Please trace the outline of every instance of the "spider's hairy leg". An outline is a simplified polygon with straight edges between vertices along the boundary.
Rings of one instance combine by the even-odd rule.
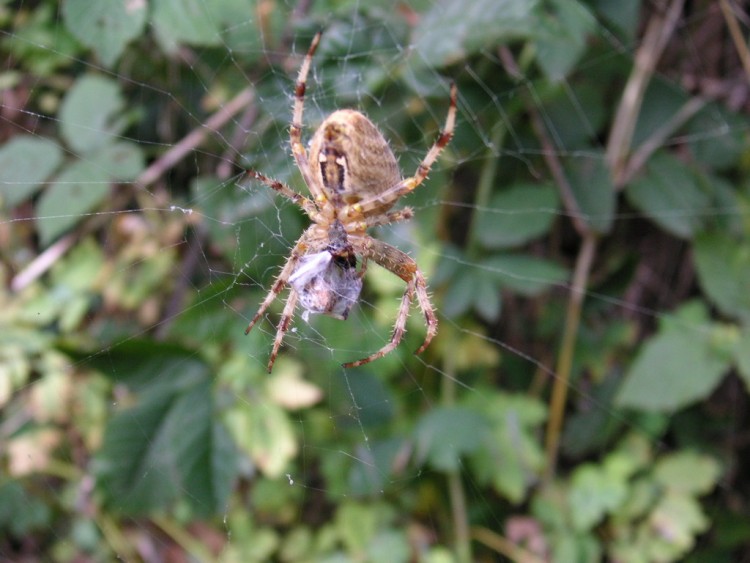
[[[271,373],[284,337],[290,326],[293,318],[294,312],[298,298],[298,293],[292,288],[288,297],[279,322],[272,350],[267,367],[268,373]]]
[[[313,57],[322,35],[319,31],[314,37],[299,72],[295,88],[295,97],[292,120],[290,128],[290,139],[293,156],[307,186],[315,201],[324,201],[325,197],[319,186],[314,182],[310,168],[307,152],[302,141],[302,136],[304,101],[307,79]]]
[[[268,177],[258,171],[252,170],[248,170],[248,174],[252,177],[283,196],[290,200],[304,210],[307,215],[314,221],[318,215],[318,211],[313,201],[296,192],[286,185],[279,181]]]
[[[414,260],[401,251],[381,241],[365,236],[352,241],[355,247],[355,251],[366,259],[370,259],[397,275],[407,282],[407,286],[403,295],[390,341],[378,351],[363,359],[343,364],[343,368],[357,367],[383,357],[397,347],[403,337],[411,303],[416,294],[418,303],[425,317],[427,331],[424,342],[415,353],[419,354],[423,352],[437,333],[438,321],[427,291],[426,281]]]
[[[247,326],[245,333],[247,335],[272,303],[278,296],[287,284],[288,280],[295,268],[306,248],[306,231],[298,241],[292,251],[289,258],[279,274],[273,286],[260,306],[258,310]]]
[[[427,332],[423,343],[415,352],[415,354],[421,354],[427,348],[434,337],[437,333],[438,323],[436,315],[427,290],[426,280],[420,270],[416,269],[415,274],[415,291],[418,302],[425,316],[425,320],[427,328]]]
[[[379,350],[367,357],[359,360],[342,364],[346,368],[351,368],[360,366],[378,359],[393,351],[398,345],[402,339],[405,332],[405,326],[413,296],[414,290],[413,283],[409,283],[402,298],[392,335],[390,341]],[[425,348],[424,344],[420,349]]]
[[[360,211],[366,214],[370,210],[386,206],[415,189],[425,180],[432,166],[453,137],[455,127],[457,91],[456,85],[453,81],[450,86],[450,104],[443,129],[434,143],[422,161],[418,166],[414,176],[405,179],[372,198],[359,202]]]
[[[397,222],[408,220],[414,216],[414,212],[412,208],[408,207],[396,211],[392,211],[384,214],[366,217],[361,221],[350,222],[345,224],[348,231],[357,232],[363,231],[371,227],[380,226]]]

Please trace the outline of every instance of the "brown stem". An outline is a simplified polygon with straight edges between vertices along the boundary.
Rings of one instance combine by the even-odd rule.
[[[201,144],[209,134],[217,132],[221,127],[248,104],[254,98],[254,91],[251,86],[242,91],[214,114],[203,124],[192,131],[143,171],[135,181],[135,185],[142,188],[150,185],[180,161],[187,154]],[[80,234],[71,232],[62,238],[44,252],[38,256],[13,278],[11,285],[14,291],[19,291],[26,287],[41,276],[72,247]]]
[[[546,437],[546,453],[547,467],[545,475],[546,480],[551,479],[555,473],[567,395],[570,384],[570,377],[578,329],[580,322],[583,300],[587,290],[588,280],[596,250],[597,236],[591,231],[585,236],[577,257],[563,332],[561,347],[555,371],[555,378],[550,405],[550,413],[547,426]]]
[[[532,100],[524,96],[525,106],[530,116],[533,128],[542,145],[544,159],[562,196],[564,206],[571,217],[575,228],[583,241],[577,259],[569,298],[563,335],[555,372],[546,437],[547,479],[554,474],[557,460],[572,365],[583,300],[587,290],[589,277],[595,254],[597,236],[585,220],[566,175],[557,155],[557,151],[543,121]],[[512,55],[509,50],[502,48],[501,57],[511,75],[519,75]]]
[[[251,86],[244,89],[231,100],[223,106],[204,123],[192,131],[154,162],[137,178],[135,183],[141,187],[147,186],[153,183],[167,171],[176,165],[187,154],[203,142],[208,135],[216,132],[228,121],[253,100],[254,90]]]
[[[720,0],[720,6],[730,32],[731,36],[747,77],[750,79],[750,53],[735,14],[728,0]]]
[[[633,70],[624,89],[622,98],[618,107],[610,134],[607,149],[607,158],[615,185],[622,185],[621,176],[625,169],[632,139],[645,92],[655,70],[657,62],[674,30],[681,14],[684,0],[673,0],[665,12],[657,12],[649,23],[642,42],[635,57]]]

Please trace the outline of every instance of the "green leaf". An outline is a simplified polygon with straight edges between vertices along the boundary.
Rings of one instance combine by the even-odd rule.
[[[544,119],[548,129],[554,132],[554,138],[557,146],[564,147],[568,154],[577,158],[585,154],[589,154],[598,141],[597,132],[606,127],[609,115],[608,100],[606,100],[606,91],[600,87],[600,83],[569,81],[565,88],[552,89],[539,95],[544,101]],[[601,69],[597,66],[597,75],[601,72],[614,73],[612,68]],[[580,108],[585,108],[585,116],[581,114]],[[607,80],[607,76],[602,76],[600,80]]]
[[[39,499],[29,494],[18,482],[4,478],[0,486],[0,530],[6,538],[10,534],[19,539],[29,536],[34,530],[42,530],[51,525],[52,513],[50,507]]]
[[[575,201],[582,215],[581,219],[591,227],[595,232],[606,233],[611,229],[616,205],[615,190],[603,154],[598,154],[594,156],[581,156],[569,160],[565,168],[566,172]]]
[[[157,38],[167,52],[174,51],[180,43],[195,45],[219,45],[221,41],[221,23],[219,18],[218,7],[200,0],[154,0],[151,21],[155,29]]]
[[[59,114],[61,134],[69,146],[76,151],[83,154],[92,151],[112,142],[124,127],[123,121],[114,119],[122,111],[124,104],[118,84],[114,81],[99,75],[89,74],[78,79],[66,95],[62,103]]]
[[[559,206],[559,198],[554,187],[529,184],[515,186],[496,195],[488,207],[477,211],[477,233],[479,241],[486,247],[492,249],[520,246],[547,233],[555,219]]]
[[[627,479],[624,475],[611,471],[607,471],[607,467],[602,467],[591,464],[584,464],[574,471],[571,481],[571,488],[569,498],[572,519],[575,529],[582,531],[589,530],[603,519],[605,515],[613,511],[624,502],[628,493]]]
[[[27,135],[20,135],[13,138],[0,148],[0,208],[12,208],[32,196],[39,188],[42,183],[52,174],[62,161],[62,152],[56,143],[48,139]]]
[[[608,23],[615,26],[624,33],[629,40],[633,40],[638,30],[641,2],[640,0],[629,2],[623,2],[620,0],[596,0],[592,3],[595,7],[595,11],[606,19]]]
[[[655,74],[649,83],[643,97],[643,102],[637,118],[631,146],[634,148],[639,146],[653,137],[665,123],[674,118],[688,100],[689,96],[683,88],[676,87],[674,82]],[[663,154],[672,154],[665,150]]]
[[[711,301],[725,315],[740,319],[745,323],[750,323],[750,240],[736,240],[727,233],[723,232],[704,233],[697,236],[694,245],[694,258],[699,281],[701,286]]]
[[[402,438],[393,438],[382,442],[368,442],[366,446],[360,446],[355,453],[354,459],[368,461],[353,463],[349,475],[349,491],[356,496],[381,494],[394,475],[394,470],[398,462],[398,456],[403,454],[405,442]]]
[[[15,7],[16,17],[5,19],[6,25],[13,25],[2,39],[4,53],[12,53],[15,68],[28,70],[32,76],[39,78],[49,78],[78,61],[80,54],[80,43],[59,23],[59,4],[38,3],[23,10],[19,5]],[[9,16],[11,12],[3,12]],[[8,1],[1,4],[7,5]]]
[[[745,384],[746,388],[750,393],[750,327],[747,326],[743,328],[738,344],[735,349],[736,361],[739,374]]]
[[[235,476],[237,465],[233,447],[224,429],[212,420],[214,411],[210,377],[206,368],[202,378],[187,388],[143,393],[141,401],[134,407],[121,412],[111,419],[105,431],[103,445],[96,458],[95,473],[104,493],[106,505],[127,514],[142,514],[166,508],[180,498],[188,501],[199,514],[209,514],[224,508]],[[169,378],[179,375],[180,363],[176,362],[166,366],[159,378]]]
[[[450,273],[456,276],[452,279],[443,299],[444,304],[442,310],[442,314],[449,318],[456,318],[470,310],[474,301],[475,289],[477,284],[476,275],[467,269],[462,269]]]
[[[452,275],[452,279],[443,300],[444,304],[442,312],[447,317],[455,318],[473,309],[481,317],[489,322],[494,322],[499,318],[501,310],[501,285],[494,274],[486,270],[456,269],[450,268],[443,268],[442,275]]]
[[[129,41],[136,37],[143,31],[146,20],[147,8],[146,2],[119,0],[97,0],[93,2],[86,0],[67,0],[61,5],[65,23],[68,30],[87,46],[93,48],[104,65],[110,67],[116,62]]]
[[[710,202],[710,198],[699,183],[696,174],[684,163],[664,151],[653,156],[647,166],[646,174],[626,186],[626,195],[630,203],[664,229],[678,237],[690,239],[703,223],[703,218],[706,208]]]
[[[487,420],[473,411],[458,407],[446,407],[433,410],[421,417],[416,426],[415,433],[416,459],[421,463],[426,462],[434,468],[440,471],[455,471],[459,469],[461,456],[475,451],[482,443],[488,429]]]
[[[715,349],[706,328],[705,308],[688,305],[682,308],[678,316],[666,325],[653,337],[643,345],[628,372],[616,401],[619,406],[626,406],[646,410],[671,412],[707,397],[718,384],[730,366],[729,358]]]
[[[709,103],[690,121],[685,137],[688,141],[691,154],[704,170],[720,171],[733,168],[743,157],[745,142],[743,131],[748,125],[747,116],[730,110],[720,103]],[[705,134],[721,130],[721,134]],[[731,127],[726,126],[731,123]]]
[[[588,37],[597,27],[596,18],[581,3],[564,0],[550,0],[544,4],[544,9],[538,10],[538,25],[535,30],[537,53],[537,62],[551,81],[555,82],[564,79],[574,66],[586,49]]]
[[[339,536],[346,547],[350,552],[357,553],[362,552],[374,537],[377,531],[378,525],[378,517],[377,512],[373,508],[360,503],[350,502],[344,502],[339,508],[336,514],[335,521],[335,526]]]
[[[246,402],[241,402],[237,406],[227,410],[224,416],[224,420],[240,450],[247,454],[266,476],[276,477],[283,475],[291,459],[297,454],[297,440],[290,420],[286,412],[276,405],[268,403],[256,403],[251,405]]]
[[[553,286],[564,283],[568,278],[568,271],[551,261],[528,255],[502,255],[489,258],[481,264],[484,269],[488,270],[495,279],[505,287],[525,296],[532,297],[540,294]]]
[[[110,183],[103,179],[98,164],[91,161],[76,161],[59,175],[53,185],[44,190],[36,206],[37,223],[42,245],[48,245],[62,234],[87,218],[87,214],[95,209],[108,198],[110,191]]]
[[[365,560],[370,561],[382,561],[401,562],[406,563],[413,560],[413,550],[407,530],[403,529],[397,529],[384,530],[378,533],[372,540],[368,546],[366,551],[367,555]]]
[[[488,390],[484,390],[477,394],[466,406],[482,413],[489,420],[490,428],[482,447],[470,454],[470,460],[479,478],[483,481],[491,483],[497,491],[512,502],[519,503],[523,501],[528,490],[538,480],[545,463],[544,454],[537,438],[539,427],[546,418],[545,406],[535,399],[520,395],[514,395]]]
[[[374,373],[366,371],[353,378],[341,371],[335,375],[325,375],[329,379],[328,398],[335,413],[340,413],[344,419],[348,418],[348,414],[356,410],[358,414],[356,423],[358,427],[366,427],[382,425],[391,421],[394,416],[394,408],[395,400],[391,393],[391,389]],[[342,323],[336,323],[342,330],[347,331],[346,326]]]
[[[486,275],[479,275],[475,278],[477,283],[473,295],[473,307],[476,312],[481,318],[490,323],[497,321],[499,319],[501,310],[501,291],[496,280]]]
[[[142,151],[137,145],[127,142],[117,142],[105,146],[100,150],[90,156],[89,159],[95,161],[103,172],[111,179],[118,182],[126,182],[135,180],[145,167],[145,159]]]
[[[681,559],[695,544],[695,536],[708,528],[709,522],[703,512],[699,503],[694,498],[680,494],[669,493],[664,495],[650,516],[650,526],[658,532],[654,538],[647,556],[649,561],[672,561]]]
[[[439,67],[454,63],[484,49],[491,49],[493,45],[512,39],[527,37],[531,35],[536,19],[532,16],[538,0],[478,0],[468,3],[457,2],[453,0],[437,0],[426,13],[421,16],[414,30],[410,44],[414,46],[415,57],[418,64],[430,67]]]
[[[713,458],[690,451],[684,451],[668,455],[660,459],[656,466],[654,474],[656,479],[666,488],[675,492],[694,495],[703,495],[708,493],[715,487],[720,475],[720,466]]]
[[[132,393],[148,395],[173,395],[195,386],[206,377],[207,367],[204,361],[191,350],[175,344],[132,338],[107,349],[105,353],[95,353],[89,350],[66,350],[67,354],[76,357],[88,367],[99,370],[103,375],[119,384],[126,385]],[[164,377],[164,372],[169,372],[169,377]]]

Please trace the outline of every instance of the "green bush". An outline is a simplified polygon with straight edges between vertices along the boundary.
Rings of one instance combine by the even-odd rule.
[[[730,86],[748,80],[740,62],[749,52],[723,29],[743,24],[728,10],[709,10],[706,5],[508,0],[301,3],[297,6],[252,0],[55,1],[1,3],[3,116],[0,155],[0,547],[0,559],[109,560],[165,559],[180,551],[200,561],[410,560],[625,561],[730,561],[750,539],[744,407],[750,382],[750,239],[746,99]],[[296,72],[317,30],[324,30],[306,91],[304,139],[334,108],[353,107],[365,112],[389,139],[405,175],[411,174],[434,140],[447,112],[450,80],[459,86],[456,134],[422,187],[404,199],[415,211],[414,220],[374,230],[374,235],[411,254],[425,274],[440,316],[438,336],[421,357],[412,356],[425,332],[423,317],[412,310],[404,340],[390,355],[354,370],[340,367],[387,343],[405,284],[373,263],[359,304],[346,322],[324,317],[295,322],[272,374],[265,371],[275,327],[265,319],[246,337],[242,334],[308,220],[297,208],[246,175],[256,169],[307,194],[288,144]],[[721,52],[720,71],[703,61]],[[269,316],[275,323],[282,304],[274,303]]]

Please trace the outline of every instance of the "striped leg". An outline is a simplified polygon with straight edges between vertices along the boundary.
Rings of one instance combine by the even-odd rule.
[[[344,367],[357,367],[383,357],[396,348],[403,338],[411,304],[415,295],[418,303],[425,317],[427,331],[424,342],[415,353],[420,354],[426,349],[437,332],[438,321],[427,291],[427,287],[425,279],[414,260],[401,251],[381,241],[368,237],[363,237],[356,245],[357,251],[365,258],[371,259],[400,277],[408,283],[402,298],[390,341],[378,351],[363,359],[343,364]]]
[[[294,158],[306,184],[315,201],[324,201],[325,197],[323,193],[313,180],[306,150],[302,142],[302,136],[304,100],[307,79],[312,59],[321,37],[321,33],[317,33],[314,37],[299,72],[295,90],[295,98],[290,135],[291,146]]]

